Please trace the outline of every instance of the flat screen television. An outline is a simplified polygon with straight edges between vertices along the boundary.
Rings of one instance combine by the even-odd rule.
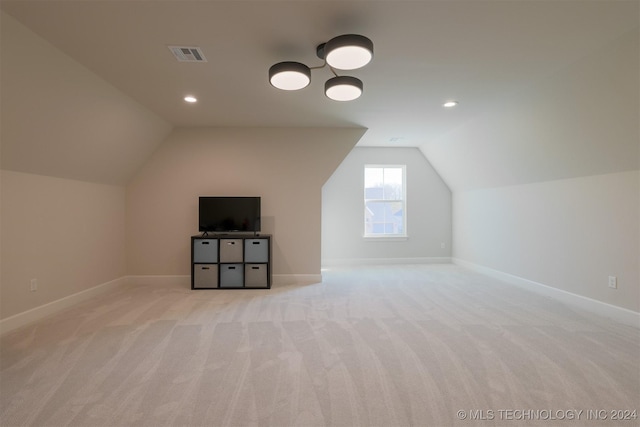
[[[260,232],[261,201],[260,197],[236,197],[214,196],[199,196],[199,231],[204,232]]]

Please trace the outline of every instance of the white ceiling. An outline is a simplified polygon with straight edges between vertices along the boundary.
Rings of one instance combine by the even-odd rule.
[[[515,91],[525,88],[604,45],[638,25],[637,1],[303,1],[138,1],[2,0],[2,9],[109,83],[175,126],[237,126],[364,127],[370,129],[358,144],[368,146],[420,146],[442,136],[478,117]],[[375,58],[366,68],[349,73],[364,81],[364,96],[350,103],[338,103],[324,97],[322,87],[331,74],[326,68],[312,71],[312,85],[298,92],[282,92],[268,85],[267,71],[274,63],[291,59],[314,67],[322,63],[314,54],[317,45],[343,33],[359,33],[371,38],[375,46]],[[178,63],[166,46],[171,45],[199,45],[208,59],[207,63]],[[191,106],[181,100],[185,94],[196,94],[200,102]],[[461,102],[456,109],[446,110],[440,105],[451,98]]]

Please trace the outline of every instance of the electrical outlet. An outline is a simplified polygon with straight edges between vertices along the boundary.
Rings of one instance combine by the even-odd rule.
[[[609,276],[608,279],[608,287],[610,288],[617,289],[617,277],[615,276]]]
[[[38,284],[37,279],[31,279],[30,284],[30,291],[35,292],[33,291],[37,291],[38,288]]]

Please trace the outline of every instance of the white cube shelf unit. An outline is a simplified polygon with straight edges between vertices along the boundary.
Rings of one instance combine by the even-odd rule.
[[[191,237],[191,289],[271,289],[271,235],[254,235],[216,234],[214,235],[197,235]]]

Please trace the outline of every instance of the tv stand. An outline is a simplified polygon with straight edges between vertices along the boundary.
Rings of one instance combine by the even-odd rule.
[[[252,234],[232,233],[208,235],[205,231],[202,235],[191,236],[191,289],[271,289],[271,235],[254,233]]]

